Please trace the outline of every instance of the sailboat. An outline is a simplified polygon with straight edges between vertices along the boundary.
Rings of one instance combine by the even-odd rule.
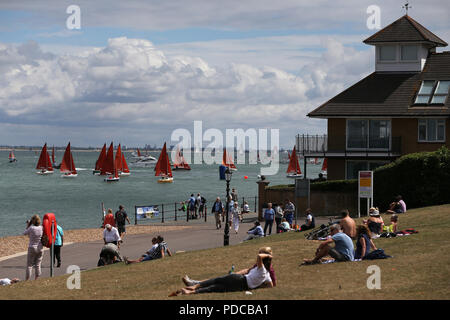
[[[103,166],[103,163],[106,157],[106,143],[105,143],[100,153],[95,165],[95,169],[93,170],[93,174],[96,175],[100,175],[102,166]]]
[[[70,142],[69,142],[66,148],[60,167],[60,172],[64,174],[60,177],[69,178],[77,177],[77,172],[75,167],[71,150],[70,146]]]
[[[157,163],[155,167],[155,176],[159,176],[162,178],[158,179],[158,183],[169,183],[173,182],[173,179],[171,167],[168,155],[166,149],[166,143],[165,143],[160,155]]]
[[[131,160],[132,160],[131,164],[138,166],[143,166],[152,165],[156,163],[157,159],[150,155],[142,155],[138,147],[137,152],[137,153],[134,152],[133,151]]]
[[[226,149],[224,148],[222,164],[223,165],[229,168],[229,170],[233,171],[237,171],[237,169],[231,158],[232,157],[228,154],[227,153]]]
[[[115,165],[114,156],[114,149],[112,141],[107,152],[104,162],[103,162],[101,170],[100,175],[111,175],[103,180],[107,182],[112,182],[119,181],[120,179],[118,174],[118,170]]]
[[[130,171],[128,167],[127,162],[126,162],[124,154],[122,152],[122,166],[120,175],[123,176],[128,176],[130,175]]]
[[[290,159],[287,171],[286,172],[288,173],[287,177],[290,178],[299,178],[303,177],[303,173],[302,175],[301,171],[297,155],[295,145],[294,147],[291,156],[288,158]]]
[[[177,147],[177,149],[175,159],[173,165],[173,170],[191,170],[190,166],[189,165],[186,161],[183,155],[182,155],[179,147]]]
[[[15,157],[13,149],[11,152],[10,150],[9,157],[9,161],[10,163],[18,161],[17,160]]]
[[[128,167],[125,161],[124,155],[121,150],[121,144],[119,144],[119,145],[116,152],[115,161],[115,166],[118,171],[119,176],[126,176],[130,175],[130,174],[129,170],[124,170],[124,161],[125,163],[126,169],[128,169]]]
[[[44,175],[52,174],[54,171],[47,149],[47,143],[45,143],[41,151],[38,162],[36,168],[36,169],[41,170],[36,172],[37,174]]]
[[[321,170],[321,172],[324,178],[327,178],[327,158],[324,158]]]

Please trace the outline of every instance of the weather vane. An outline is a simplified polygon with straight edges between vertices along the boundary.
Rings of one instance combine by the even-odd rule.
[[[412,8],[411,5],[410,7],[408,2],[401,8],[404,8],[406,11],[406,15],[408,15],[408,9]]]

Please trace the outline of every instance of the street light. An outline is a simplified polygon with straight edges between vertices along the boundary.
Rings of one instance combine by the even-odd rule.
[[[228,167],[225,172],[225,177],[227,185],[226,190],[226,218],[224,232],[224,246],[228,246],[229,244],[229,193],[230,189],[229,187],[232,176],[232,172]]]

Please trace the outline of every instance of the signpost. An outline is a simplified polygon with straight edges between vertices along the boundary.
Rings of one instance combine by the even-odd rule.
[[[366,198],[367,200],[367,216],[369,213],[369,208],[374,205],[373,204],[373,182],[374,180],[373,171],[359,171],[358,174],[358,217],[362,216],[361,215],[361,210],[360,199],[362,198]]]

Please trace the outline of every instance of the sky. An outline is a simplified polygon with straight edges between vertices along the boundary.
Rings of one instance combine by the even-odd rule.
[[[64,146],[70,141],[73,147],[98,147],[111,141],[130,147],[171,144],[171,134],[178,129],[185,129],[194,134],[194,121],[202,121],[203,130],[216,129],[225,133],[226,129],[279,129],[280,148],[292,148],[297,134],[326,134],[326,120],[307,118],[307,114],[340,92],[374,71],[374,48],[361,42],[378,30],[367,28],[368,6],[375,5],[380,8],[380,24],[382,28],[404,15],[404,1],[346,0],[282,0],[276,1],[260,0],[220,1],[212,0],[86,1],[76,0],[8,1],[0,0],[0,145],[48,145]],[[450,2],[446,0],[410,1],[409,15],[446,41],[450,43]],[[73,20],[75,11],[67,9],[72,5],[79,6],[79,19]]]

